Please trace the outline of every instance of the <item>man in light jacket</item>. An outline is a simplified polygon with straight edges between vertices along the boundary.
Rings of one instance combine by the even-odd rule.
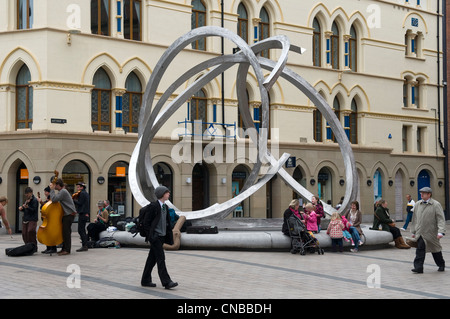
[[[438,267],[438,271],[445,271],[445,262],[442,253],[442,248],[440,244],[440,240],[445,234],[445,218],[441,204],[437,201],[431,198],[432,194],[432,189],[429,187],[424,187],[419,190],[422,199],[415,204],[414,208],[414,212],[411,223],[411,232],[417,241],[416,256],[414,260],[414,267],[411,272],[418,273],[423,273],[423,268],[426,252],[431,252],[434,260]]]

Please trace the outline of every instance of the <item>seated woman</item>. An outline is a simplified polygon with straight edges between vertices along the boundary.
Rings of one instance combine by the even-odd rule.
[[[404,241],[399,228],[395,227],[395,223],[390,217],[389,213],[388,205],[386,200],[381,199],[377,203],[377,207],[374,213],[374,218],[372,230],[373,229],[378,231],[380,224],[383,231],[388,231],[392,233],[394,240],[396,248],[403,249],[409,249],[410,247]]]
[[[90,223],[87,227],[88,235],[89,239],[93,241],[98,241],[99,239],[99,234],[103,231],[107,229],[108,220],[109,216],[108,210],[106,209],[104,201],[99,201],[98,204],[99,211],[98,212],[97,217],[94,223]]]
[[[355,245],[355,248],[350,251],[355,252],[359,251],[359,246],[363,244],[361,240],[361,237],[363,233],[361,227],[362,218],[362,214],[360,210],[359,209],[359,202],[354,200],[351,204],[351,209],[347,211],[344,215],[345,218],[349,221],[351,225],[350,230],[350,234],[352,235],[353,241]]]
[[[285,235],[289,236],[288,222],[287,221],[292,214],[294,214],[301,219],[303,219],[299,211],[298,210],[300,205],[298,199],[293,199],[289,205],[289,206],[285,211],[283,215],[283,220],[282,231]]]

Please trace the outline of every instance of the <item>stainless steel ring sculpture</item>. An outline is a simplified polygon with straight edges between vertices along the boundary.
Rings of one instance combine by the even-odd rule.
[[[279,77],[284,78],[306,95],[323,115],[333,132],[339,145],[344,160],[346,179],[346,188],[343,204],[340,211],[348,208],[351,201],[356,199],[358,184],[356,168],[353,153],[347,137],[333,110],[316,90],[300,76],[286,67],[289,51],[302,54],[305,50],[291,44],[286,36],[275,36],[249,46],[242,38],[228,30],[218,27],[208,26],[192,30],[179,38],[168,48],[158,61],[147,85],[141,108],[139,120],[139,138],[130,160],[129,171],[130,188],[136,200],[142,207],[155,200],[153,191],[159,184],[153,168],[150,150],[150,144],[158,131],[174,112],[204,86],[223,72],[239,63],[236,86],[239,108],[244,123],[247,128],[254,127],[245,90],[248,71],[251,66],[257,79],[262,106],[262,121],[258,136],[253,142],[257,147],[258,153],[257,160],[240,194],[221,204],[217,203],[205,209],[187,212],[181,211],[171,203],[168,204],[187,219],[214,218],[225,218],[244,200],[253,194],[277,174],[294,190],[309,201],[313,195],[290,176],[282,167],[290,154],[284,153],[277,161],[267,149],[269,117],[269,105],[268,92]],[[157,89],[167,68],[180,51],[193,42],[209,36],[218,36],[232,41],[239,49],[238,53],[216,57],[200,63],[183,74],[167,88],[153,108],[153,104]],[[206,72],[163,108],[171,95],[183,84],[206,69]],[[282,50],[277,62],[258,56],[260,52],[274,48]],[[263,162],[271,164],[268,172],[257,181]],[[330,206],[325,204],[325,211],[329,214],[335,210]],[[266,79],[263,75],[263,68],[272,72]]]

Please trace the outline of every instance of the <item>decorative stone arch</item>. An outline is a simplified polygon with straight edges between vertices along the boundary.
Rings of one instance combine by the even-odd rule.
[[[396,175],[397,171],[401,170],[404,175],[405,179],[415,178],[413,177],[415,176],[411,176],[411,173],[409,168],[402,162],[400,162],[396,164],[393,169],[392,172],[391,176],[394,176],[395,178],[395,173]]]
[[[369,173],[371,174],[367,177],[370,179],[372,179],[376,171],[379,169],[381,173],[382,173],[384,178],[390,178],[389,171],[386,166],[382,162],[378,161],[372,167],[371,171]]]
[[[61,157],[57,163],[56,162],[55,170],[62,172],[62,171],[66,164],[74,160],[82,161],[88,167],[91,172],[91,174],[96,175],[104,173],[101,169],[99,164],[97,160],[96,160],[90,155],[86,153],[75,151],[73,152],[69,152],[61,156]]]
[[[351,103],[353,99],[356,99],[356,101],[358,105],[358,112],[369,112],[370,110],[370,101],[366,92],[360,85],[354,85],[350,90],[348,97],[349,103]]]
[[[117,162],[123,162],[130,163],[131,157],[129,154],[123,153],[116,153],[109,157],[101,166],[100,171],[103,172],[103,173],[108,171],[111,166],[112,165]]]
[[[326,8],[324,4],[320,3],[319,3],[311,10],[308,16],[307,23],[308,27],[312,27],[314,18],[318,18],[319,23],[321,23],[321,28],[323,28],[323,31],[330,30],[331,26],[329,18],[331,16],[331,12]]]
[[[329,28],[327,31],[330,31],[333,24],[335,22],[339,30],[340,36],[341,38],[350,28],[348,25],[348,17],[344,10],[341,7],[334,9],[329,18],[330,19]]]
[[[262,8],[264,7],[267,11],[268,12],[271,23],[271,28],[273,31],[273,22],[275,21],[280,22],[284,22],[284,18],[281,7],[278,0],[265,0],[258,4],[256,10],[256,15],[255,17],[259,18],[259,14]]]
[[[29,51],[19,46],[8,54],[7,55],[0,66],[0,83],[6,83],[15,84],[17,75],[19,71],[23,64],[26,64],[30,72],[31,76],[31,82],[37,82],[42,81],[42,74],[41,67],[36,56],[35,56]]]
[[[35,167],[34,163],[28,155],[24,152],[20,150],[17,150],[7,156],[0,168],[1,168],[0,172],[7,172],[13,167],[15,162],[19,161],[23,162],[30,172],[36,172],[37,168]]]
[[[124,62],[121,75],[124,75],[120,78],[120,82],[118,83],[118,87],[122,87],[125,88],[125,84],[128,77],[134,71],[140,81],[142,85],[143,90],[145,90],[145,86],[151,76],[152,70],[148,64],[146,64],[141,58],[135,57]]]
[[[81,83],[84,84],[92,85],[95,73],[97,72],[99,68],[103,68],[108,75],[110,79],[112,88],[118,87],[118,79],[119,75],[123,72],[123,68],[117,60],[108,53],[101,53],[91,59],[86,65],[82,73]]]
[[[348,29],[346,29],[346,34],[350,34],[350,29],[353,25],[354,26],[357,32],[358,36],[358,40],[362,39],[363,38],[370,38],[370,29],[365,18],[361,13],[361,12],[357,11],[351,15],[348,21]]]

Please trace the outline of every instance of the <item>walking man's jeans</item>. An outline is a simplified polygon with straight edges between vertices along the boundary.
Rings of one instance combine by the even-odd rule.
[[[403,228],[404,229],[406,230],[412,218],[413,213],[412,212],[408,212],[410,213],[407,213],[407,217],[404,225]]]

